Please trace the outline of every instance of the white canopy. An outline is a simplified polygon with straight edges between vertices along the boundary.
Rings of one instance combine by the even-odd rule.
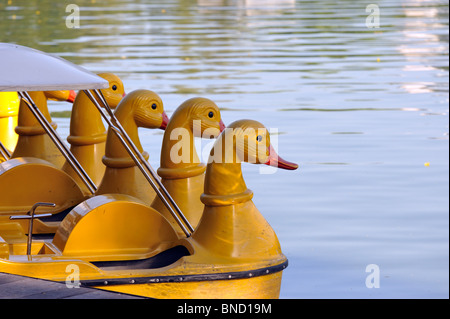
[[[64,59],[30,48],[14,44],[4,43],[0,43],[0,91],[35,91],[72,90],[97,89],[107,88],[109,85],[108,81]]]

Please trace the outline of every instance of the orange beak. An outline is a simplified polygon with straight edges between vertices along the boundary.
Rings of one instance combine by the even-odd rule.
[[[77,94],[74,90],[70,90],[69,92],[69,96],[66,101],[71,102],[69,103],[73,103],[75,99]]]
[[[226,127],[223,121],[221,119],[219,123],[220,128],[220,132],[224,132],[223,131]]]
[[[285,160],[278,156],[278,155],[271,144],[269,147],[269,157],[266,163],[265,164],[267,165],[276,167],[289,170],[294,170],[298,168],[298,164],[289,162]]]
[[[166,113],[164,111],[162,114],[162,123],[160,127],[160,129],[165,130],[169,121],[169,119]]]

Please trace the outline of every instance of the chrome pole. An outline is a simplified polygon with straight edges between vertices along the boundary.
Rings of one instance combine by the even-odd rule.
[[[28,213],[27,215],[14,215],[9,217],[10,220],[25,219],[29,219],[29,226],[27,244],[27,255],[30,256],[31,254],[32,239],[33,229],[33,223],[35,218],[40,218],[49,217],[53,215],[51,213],[47,213],[36,215],[35,216],[35,211],[37,207],[42,206],[53,207],[57,206],[53,203],[42,202],[38,202],[33,205],[31,209]]]
[[[117,119],[105,99],[100,90],[94,90],[97,96],[104,106],[105,111],[109,114],[109,118],[90,91],[84,90],[86,94],[97,108],[102,116],[117,136],[133,160],[169,211],[188,238],[194,230],[192,226],[184,215],[159,179],[150,165],[144,158],[128,135],[123,127]]]
[[[125,138],[128,144],[132,148],[133,152],[137,155],[141,162],[150,173],[153,179],[157,184],[171,204],[176,211],[178,215],[183,221],[190,231],[192,233],[194,230],[187,219],[181,211],[181,210],[171,196],[159,179],[158,176],[149,163],[145,160],[120,123],[115,116],[112,110],[109,106],[101,91],[102,90],[94,90],[96,94],[102,102],[110,115],[116,123],[117,128],[119,129]],[[173,216],[176,213],[165,203],[166,206]],[[163,202],[168,202],[160,196]],[[149,179],[147,175],[147,181]]]
[[[97,187],[86,172],[81,165],[74,156],[64,143],[39,109],[34,103],[32,99],[27,92],[17,92],[20,96],[25,102],[30,110],[44,129],[59,150],[87,187],[93,195],[97,189]]]
[[[1,141],[0,142],[0,155],[1,155],[7,160],[11,158],[11,154],[7,148],[3,145]]]

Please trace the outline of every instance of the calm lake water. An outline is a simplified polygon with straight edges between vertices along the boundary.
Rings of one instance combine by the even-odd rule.
[[[0,42],[12,42],[55,53],[94,72],[114,72],[123,79],[127,92],[141,88],[151,89],[160,94],[169,114],[186,99],[196,96],[209,97],[220,106],[225,124],[244,117],[254,119],[278,131],[278,152],[285,159],[299,163],[299,170],[260,175],[258,165],[243,164],[247,186],[254,191],[254,202],[275,230],[290,264],[284,272],[280,298],[449,298],[449,62],[448,1],[433,0],[321,1],[268,0],[128,1],[24,1],[4,0],[0,5]],[[162,132],[141,129],[141,140],[153,166],[158,167]],[[80,28],[66,28],[66,4],[76,3],[80,10]],[[379,271],[379,288],[367,288],[366,278],[378,274],[367,266],[374,264]],[[54,118],[63,137],[68,136],[69,118]],[[70,110],[68,103],[51,103],[51,111]],[[210,141],[200,141],[206,155]]]

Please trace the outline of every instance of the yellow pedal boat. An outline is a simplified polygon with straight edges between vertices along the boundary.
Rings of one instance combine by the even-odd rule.
[[[276,234],[252,202],[253,192],[248,189],[242,176],[241,163],[265,164],[285,169],[296,169],[298,165],[279,158],[270,143],[269,133],[261,123],[251,120],[238,120],[223,128],[223,123],[215,124],[220,130],[211,152],[204,174],[204,192],[199,196],[204,208],[200,218],[195,218],[196,228],[192,226],[158,176],[144,156],[141,145],[137,145],[111,109],[100,90],[109,87],[108,81],[64,60],[33,49],[17,45],[0,43],[0,65],[4,71],[0,77],[0,92],[17,92],[33,113],[76,173],[92,194],[68,212],[53,234],[33,234],[33,222],[53,216],[44,209],[56,203],[40,201],[29,207],[29,212],[23,215],[11,214],[8,221],[0,221],[0,272],[62,282],[69,288],[84,286],[154,298],[279,298],[282,273],[289,263],[282,252]],[[109,126],[108,139],[113,134],[152,188],[161,203],[153,207],[143,200],[129,194],[95,194],[96,186],[80,164],[42,115],[27,92],[32,91],[67,90],[83,90]],[[7,171],[11,165],[7,161],[0,164],[0,175]],[[17,220],[28,220],[28,233],[21,227]],[[163,213],[154,208],[162,204],[165,208]],[[147,108],[157,108],[156,103],[148,103]],[[208,111],[206,116],[213,117],[212,111]],[[18,74],[28,74],[24,78]]]

